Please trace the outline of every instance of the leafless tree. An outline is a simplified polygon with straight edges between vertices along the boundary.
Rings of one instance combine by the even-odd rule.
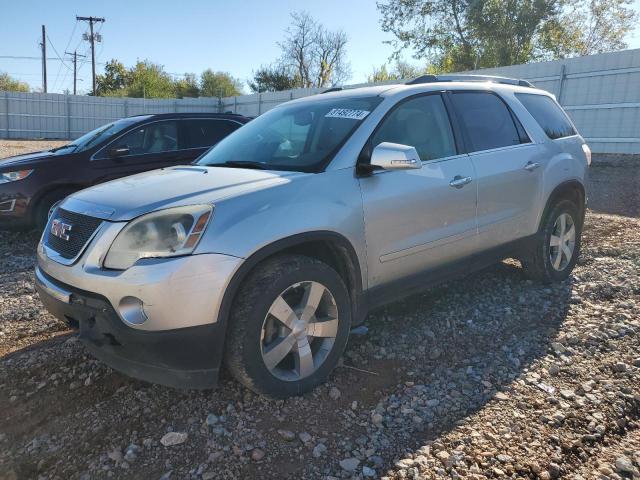
[[[346,34],[343,30],[331,31],[315,20],[308,12],[295,12],[291,14],[292,22],[286,32],[286,37],[279,45],[282,50],[282,56],[279,63],[290,69],[294,76],[298,85],[305,88],[316,87],[324,87],[341,83],[350,78],[350,68],[346,58],[346,46],[348,39]]]

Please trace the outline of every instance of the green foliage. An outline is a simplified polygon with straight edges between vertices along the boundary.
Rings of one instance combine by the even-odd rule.
[[[164,70],[163,66],[147,60],[137,62],[135,66],[128,69],[120,62],[114,59],[106,64],[104,74],[96,76],[96,88],[98,96],[109,96],[143,98],[176,98],[206,96],[230,96],[239,95],[242,87],[240,82],[227,73],[208,70],[202,73],[199,81],[197,76],[189,72],[177,80]]]
[[[177,98],[194,97],[200,96],[200,89],[196,75],[191,73],[185,75],[182,79],[176,81],[175,84],[176,94]]]
[[[30,92],[29,85],[12,77],[6,73],[0,73],[0,91]]]
[[[201,75],[200,88],[200,95],[206,97],[226,97],[239,95],[242,88],[241,82],[225,72],[215,72],[210,69],[206,69]]]
[[[174,81],[170,75],[166,73],[161,65],[146,61],[138,61],[134,67],[129,70],[127,77],[127,96],[138,98],[144,97],[149,98],[173,98],[176,94]]]
[[[294,75],[290,73],[289,69],[283,66],[273,65],[261,66],[254,74],[253,80],[248,82],[251,91],[256,93],[263,92],[288,90],[298,87],[300,83],[299,79]]]
[[[368,77],[368,83],[374,83],[401,80],[406,80],[415,78],[429,73],[433,73],[433,69],[428,67],[423,68],[409,63],[405,61],[398,60],[390,71],[387,70],[387,66],[383,65],[379,68],[374,68],[372,72]]]
[[[128,73],[124,65],[120,62],[112,58],[105,66],[105,73],[101,75],[96,75],[96,92],[98,96],[112,96],[113,93],[124,90],[127,84],[127,75]]]
[[[586,2],[582,0],[565,0],[564,8],[558,16],[546,24],[541,36],[541,47],[543,56],[549,59],[588,55],[623,49],[627,47],[625,37],[634,27],[640,16],[631,8],[632,0],[593,0]]]
[[[377,4],[382,16],[382,29],[396,37],[390,42],[395,48],[394,56],[398,58],[403,49],[412,49],[415,58],[431,61],[437,71],[444,72],[469,70],[524,63],[540,59],[550,59],[615,50],[626,47],[624,38],[632,28],[637,16],[630,7],[632,0],[385,0]]]

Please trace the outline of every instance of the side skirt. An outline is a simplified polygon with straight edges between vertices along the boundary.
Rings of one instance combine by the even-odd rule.
[[[480,270],[510,257],[520,257],[531,251],[538,238],[538,233],[500,246],[474,254],[446,265],[425,271],[415,275],[372,288],[366,292],[366,307],[367,311],[421,292],[436,285],[467,274],[471,272]]]

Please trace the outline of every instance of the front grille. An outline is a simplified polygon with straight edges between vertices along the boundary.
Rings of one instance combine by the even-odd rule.
[[[47,233],[46,246],[56,252],[64,258],[69,260],[74,258],[78,255],[99,226],[103,221],[100,219],[58,208],[54,213],[50,222],[47,228]],[[51,225],[54,219],[60,220],[66,224],[71,225],[71,229],[67,233],[69,239],[65,240],[51,233]]]

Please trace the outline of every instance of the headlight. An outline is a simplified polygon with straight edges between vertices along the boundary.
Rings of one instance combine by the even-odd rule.
[[[210,219],[213,209],[211,205],[195,205],[191,206],[171,208],[144,215],[130,222],[118,235],[110,247],[104,262],[106,268],[122,270],[129,268],[140,258],[169,257],[191,254],[195,248]]]
[[[24,170],[8,172],[0,173],[0,184],[7,183],[23,179],[30,175],[33,171],[33,169],[29,170]]]

